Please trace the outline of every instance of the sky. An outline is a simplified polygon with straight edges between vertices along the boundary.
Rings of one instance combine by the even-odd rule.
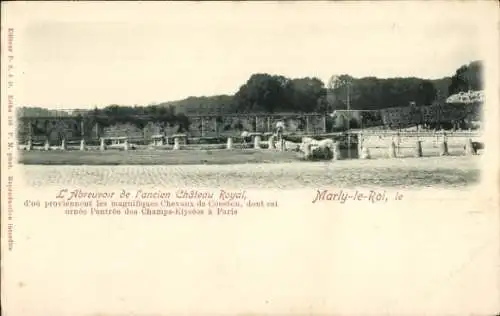
[[[19,102],[26,106],[38,106],[59,109],[103,107],[110,104],[133,105],[144,105],[182,99],[191,96],[204,96],[235,93],[253,73],[263,72],[291,77],[318,77],[326,83],[331,76],[337,74],[349,74],[356,77],[375,76],[384,78],[413,76],[425,78],[437,78],[453,75],[457,68],[473,60],[482,59],[481,43],[484,39],[486,13],[495,7],[482,5],[478,2],[405,2],[284,2],[161,3],[157,2],[74,2],[8,3],[5,24],[15,26],[16,34],[14,48],[16,74],[15,81]]]

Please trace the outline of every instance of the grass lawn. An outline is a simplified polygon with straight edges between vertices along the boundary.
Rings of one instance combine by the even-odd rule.
[[[295,152],[283,152],[271,150],[255,150],[251,149],[243,150],[236,149],[234,150],[182,150],[174,151],[170,150],[166,151],[144,150],[119,151],[115,150],[103,151],[27,151],[20,152],[19,159],[19,163],[27,165],[157,165],[220,164],[262,163],[291,162],[300,160],[299,154]]]

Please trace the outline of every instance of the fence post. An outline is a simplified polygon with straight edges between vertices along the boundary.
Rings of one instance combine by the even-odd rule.
[[[100,140],[100,150],[103,151],[106,149],[105,142],[103,137],[101,137]]]
[[[415,151],[414,153],[415,157],[422,157],[422,148],[421,141],[419,140],[416,141],[416,146]]]
[[[445,156],[449,155],[447,142],[444,139],[443,142],[440,143],[440,156]]]
[[[358,134],[358,153],[360,153],[360,155],[362,151],[364,146],[363,145],[363,136],[361,132],[359,133]]]
[[[30,135],[28,138],[27,149],[29,151],[31,151],[33,147],[32,143],[32,139]]]
[[[261,136],[259,135],[255,135],[254,138],[254,149],[260,149],[261,147],[260,148]]]
[[[401,143],[400,132],[398,131],[396,135],[396,136],[397,152],[399,156],[400,153],[400,147]],[[417,136],[417,141],[418,139],[418,134]]]
[[[472,139],[470,138],[468,138],[466,142],[465,149],[465,154],[469,156],[476,154],[475,148],[473,146]]]
[[[394,141],[391,141],[391,143],[389,147],[389,158],[395,158],[396,156],[396,147]]]
[[[180,146],[179,137],[175,137],[174,140],[174,145],[173,150],[179,150],[180,148]]]
[[[335,141],[333,145],[333,155],[332,159],[335,160],[341,160],[342,158],[340,147],[340,143],[339,141]]]
[[[304,157],[305,160],[309,160],[311,156],[311,144],[309,143],[304,143],[306,144],[301,144],[303,145]]]
[[[361,153],[361,159],[370,159],[371,157],[368,147],[364,147],[363,145]]]

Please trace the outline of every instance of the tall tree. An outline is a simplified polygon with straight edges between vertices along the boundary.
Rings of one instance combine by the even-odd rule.
[[[483,65],[482,61],[474,61],[469,64],[459,67],[454,74],[451,79],[451,83],[448,89],[448,94],[451,95],[461,92],[465,92],[471,90],[475,90],[475,91],[483,89]]]
[[[286,87],[289,80],[282,76],[274,76],[267,74],[253,74],[245,84],[241,86],[235,96],[237,104],[238,110],[249,112],[274,112],[283,108],[285,103],[287,102],[287,91]]]
[[[289,103],[287,107],[291,110],[301,112],[311,112],[326,111],[326,106],[325,102],[326,96],[326,90],[322,81],[317,78],[302,78],[298,79],[293,79],[288,82],[286,99]]]
[[[415,102],[420,106],[430,105],[436,100],[437,96],[437,91],[433,84],[433,83],[428,80],[424,80],[426,81],[421,82],[418,87],[417,94]]]

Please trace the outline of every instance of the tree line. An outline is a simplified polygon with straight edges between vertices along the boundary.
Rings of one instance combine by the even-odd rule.
[[[284,76],[264,73],[253,74],[238,90],[234,95],[220,95],[208,97],[190,97],[183,100],[143,106],[129,106],[111,105],[104,108],[79,113],[82,119],[94,121],[104,126],[109,126],[119,123],[132,123],[139,127],[145,126],[149,122],[179,126],[179,133],[189,129],[189,115],[216,115],[221,116],[236,113],[279,113],[283,112],[304,113],[324,113],[347,108],[348,98],[350,108],[356,110],[378,110],[392,107],[405,106],[412,102],[419,106],[443,103],[449,95],[463,91],[483,89],[483,65],[481,61],[475,61],[459,67],[451,77],[432,80],[411,77],[382,79],[374,77],[355,78],[345,74],[334,77],[326,84],[316,77],[296,78],[288,78]],[[23,108],[21,116],[42,116],[45,110],[47,116],[54,112],[41,108]],[[59,113],[62,117],[65,113]]]

